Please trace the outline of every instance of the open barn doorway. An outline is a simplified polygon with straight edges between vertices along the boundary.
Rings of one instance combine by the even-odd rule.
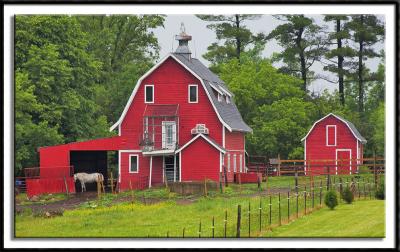
[[[70,163],[74,168],[74,173],[84,172],[87,173],[93,173],[97,172],[103,174],[105,182],[108,181],[108,164],[107,151],[70,151]],[[89,183],[85,184],[86,188],[86,191],[97,191],[97,183]],[[79,181],[76,181],[75,188],[76,192],[81,192],[81,185]]]

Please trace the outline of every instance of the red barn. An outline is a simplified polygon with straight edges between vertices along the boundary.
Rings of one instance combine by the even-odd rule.
[[[176,36],[179,45],[175,52],[169,54],[165,57],[138,80],[120,117],[110,130],[118,130],[118,136],[115,137],[48,147],[40,148],[40,167],[46,167],[65,166],[74,165],[75,172],[86,171],[90,165],[106,176],[107,168],[105,163],[101,161],[99,165],[97,152],[101,153],[111,150],[118,151],[118,183],[121,190],[137,187],[140,183],[147,182],[145,187],[175,181],[196,181],[206,179],[219,180],[220,173],[224,174],[224,166],[229,181],[233,181],[234,173],[245,172],[245,134],[253,130],[244,122],[233,100],[234,95],[229,90],[225,83],[221,80],[197,59],[192,57],[187,43],[192,38],[183,31],[180,35]],[[86,160],[84,166],[81,160]]]
[[[307,134],[302,140],[304,143],[304,157],[307,166],[309,165],[313,171],[317,171],[322,172],[321,168],[313,167],[312,160],[331,160],[316,162],[320,165],[325,164],[329,165],[331,169],[330,172],[334,174],[350,174],[357,171],[357,163],[360,163],[363,158],[363,145],[367,142],[352,123],[337,115],[330,113],[324,117],[317,121],[316,121]]]

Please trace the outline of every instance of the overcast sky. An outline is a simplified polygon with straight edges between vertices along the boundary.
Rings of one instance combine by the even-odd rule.
[[[155,35],[158,39],[161,48],[160,55],[161,58],[170,52],[175,50],[178,43],[175,41],[174,36],[180,33],[181,22],[183,22],[186,29],[186,33],[192,36],[192,40],[189,44],[193,56],[200,59],[204,64],[209,65],[209,62],[202,57],[203,54],[207,52],[207,47],[212,43],[217,41],[215,33],[206,27],[209,22],[203,21],[193,15],[168,15],[165,20],[164,24],[164,28],[158,28],[154,30]],[[277,20],[271,15],[264,15],[258,20],[247,21],[246,26],[254,33],[262,32],[267,34],[273,30],[278,25],[282,23],[282,21]],[[309,90],[311,91],[320,92],[324,89],[327,89],[331,91],[337,89],[337,85],[323,80],[316,80],[310,85]],[[264,57],[270,57],[272,53],[281,51],[282,49],[275,40],[274,40],[267,43],[263,52]],[[317,73],[329,75],[333,78],[335,77],[328,72],[324,72],[321,64],[317,62],[310,68]],[[305,15],[312,18],[313,18],[318,25],[328,25],[323,20],[323,15]],[[368,60],[367,65],[372,71],[376,70],[379,63],[379,59],[375,59],[373,60]],[[384,47],[384,44],[380,44],[375,46],[378,51]],[[384,20],[384,16],[379,16],[380,20]],[[333,28],[333,23],[329,28]]]

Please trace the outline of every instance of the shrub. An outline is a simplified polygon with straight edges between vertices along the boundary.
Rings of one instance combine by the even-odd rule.
[[[353,192],[351,191],[349,187],[346,187],[342,192],[342,197],[344,201],[348,204],[351,204],[353,202],[354,198]]]
[[[385,187],[383,183],[380,183],[377,187],[377,188],[375,192],[375,198],[382,200],[385,199]]]
[[[326,193],[324,200],[325,205],[329,207],[332,211],[338,204],[337,194],[336,191],[331,190]]]

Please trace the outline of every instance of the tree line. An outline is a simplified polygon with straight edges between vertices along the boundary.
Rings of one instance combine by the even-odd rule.
[[[328,30],[317,24],[312,18],[301,15],[275,15],[282,23],[269,34],[253,34],[245,24],[261,18],[261,15],[197,15],[216,33],[217,41],[209,46],[204,58],[211,62],[210,68],[221,77],[235,94],[235,101],[244,119],[255,131],[246,137],[248,153],[275,156],[279,153],[284,158],[302,158],[303,149],[300,140],[315,120],[330,112],[341,115],[353,122],[367,139],[366,155],[373,153],[384,154],[384,98],[385,82],[384,51],[376,52],[373,46],[384,39],[384,24],[374,15],[325,16],[325,22],[334,24],[335,29]],[[159,45],[152,29],[164,26],[165,15],[105,15],[85,16],[61,15],[55,16],[17,15],[15,19],[15,170],[18,175],[22,168],[38,165],[38,147],[109,136],[116,133],[108,131],[110,125],[117,120],[137,80],[154,65],[159,56]],[[325,70],[333,73],[338,78],[329,81],[338,85],[338,91],[331,93],[325,92],[321,94],[310,93],[307,88],[312,81],[327,77],[312,71],[311,66],[320,61]],[[264,58],[261,53],[271,40],[276,40],[284,49],[269,58]],[[373,58],[382,58],[377,72],[370,72],[364,61]],[[279,68],[273,67],[276,62],[280,64]]]

